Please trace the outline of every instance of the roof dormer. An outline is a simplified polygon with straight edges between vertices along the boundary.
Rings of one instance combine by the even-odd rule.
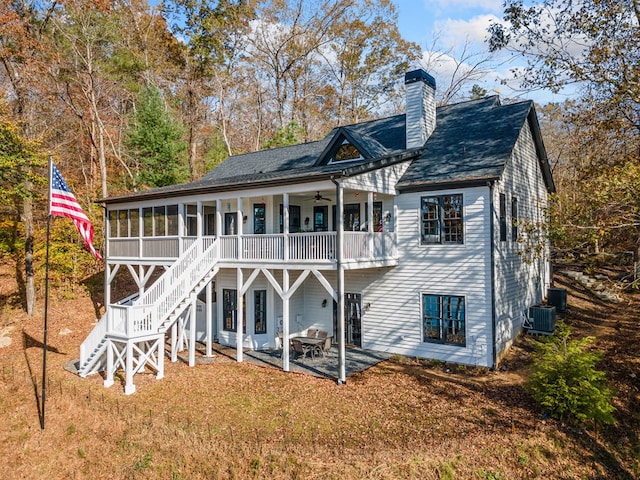
[[[382,156],[388,153],[386,149],[378,142],[372,138],[366,135],[358,133],[355,130],[348,127],[340,127],[335,132],[333,137],[323,152],[320,156],[316,165],[326,165],[338,163],[355,162],[363,160],[367,160]]]

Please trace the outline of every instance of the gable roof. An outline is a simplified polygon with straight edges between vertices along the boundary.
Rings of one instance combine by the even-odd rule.
[[[532,131],[546,184],[549,191],[554,191],[554,186],[532,101],[501,105],[497,96],[493,96],[438,108],[436,128],[425,144],[425,153],[411,164],[397,185],[398,190],[413,190],[442,188],[455,185],[476,185],[499,179],[514,148],[521,131],[528,122]]]
[[[497,96],[438,107],[435,130],[422,148],[406,150],[405,133],[406,115],[402,114],[335,128],[323,140],[232,156],[197,181],[102,199],[106,203],[115,203],[130,200],[170,197],[176,195],[238,190],[250,188],[308,182],[333,177],[353,175],[399,162],[412,161],[396,187],[401,191],[434,189],[452,186],[479,185],[500,178],[521,131],[528,124],[532,131],[547,188],[550,192],[555,190],[532,101],[501,105]],[[331,157],[344,140],[354,144],[365,158],[357,160],[331,163]]]

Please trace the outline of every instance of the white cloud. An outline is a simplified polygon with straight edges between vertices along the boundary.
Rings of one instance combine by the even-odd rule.
[[[441,32],[441,40],[446,48],[453,48],[462,46],[466,41],[477,49],[488,50],[488,46],[486,42],[489,36],[488,29],[492,22],[500,23],[500,19],[496,16],[491,14],[486,14],[473,17],[467,20],[451,19],[442,20],[436,22],[436,29]]]

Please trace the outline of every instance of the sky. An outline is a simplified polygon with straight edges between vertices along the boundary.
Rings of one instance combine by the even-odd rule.
[[[487,30],[491,21],[500,22],[503,13],[502,0],[394,0],[398,13],[398,27],[404,39],[418,44],[423,51],[431,49],[436,35],[441,52],[450,48],[459,51],[467,39],[470,47],[468,50],[481,56],[489,53],[488,46],[485,42],[488,36]],[[568,98],[567,94],[556,95],[546,91],[522,92],[513,81],[509,69],[526,66],[526,61],[522,56],[500,53],[492,64],[491,70],[482,81],[472,82],[479,84],[490,93],[497,93],[503,97],[526,99],[531,99],[542,104],[554,101],[562,101]],[[441,64],[436,69],[446,73],[447,64]],[[438,81],[439,72],[429,71]],[[509,82],[506,86],[500,82],[505,79]]]

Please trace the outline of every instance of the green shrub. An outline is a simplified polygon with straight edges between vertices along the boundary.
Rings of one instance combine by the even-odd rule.
[[[607,385],[605,373],[596,369],[596,365],[601,357],[601,353],[587,349],[594,341],[594,337],[587,337],[581,340],[569,340],[570,331],[568,327],[559,326],[555,335],[548,340],[537,345],[534,355],[533,372],[528,384],[529,390],[537,403],[548,415],[561,420],[584,422],[590,420],[604,424],[614,423],[613,413],[615,409],[611,403],[613,393]]]

